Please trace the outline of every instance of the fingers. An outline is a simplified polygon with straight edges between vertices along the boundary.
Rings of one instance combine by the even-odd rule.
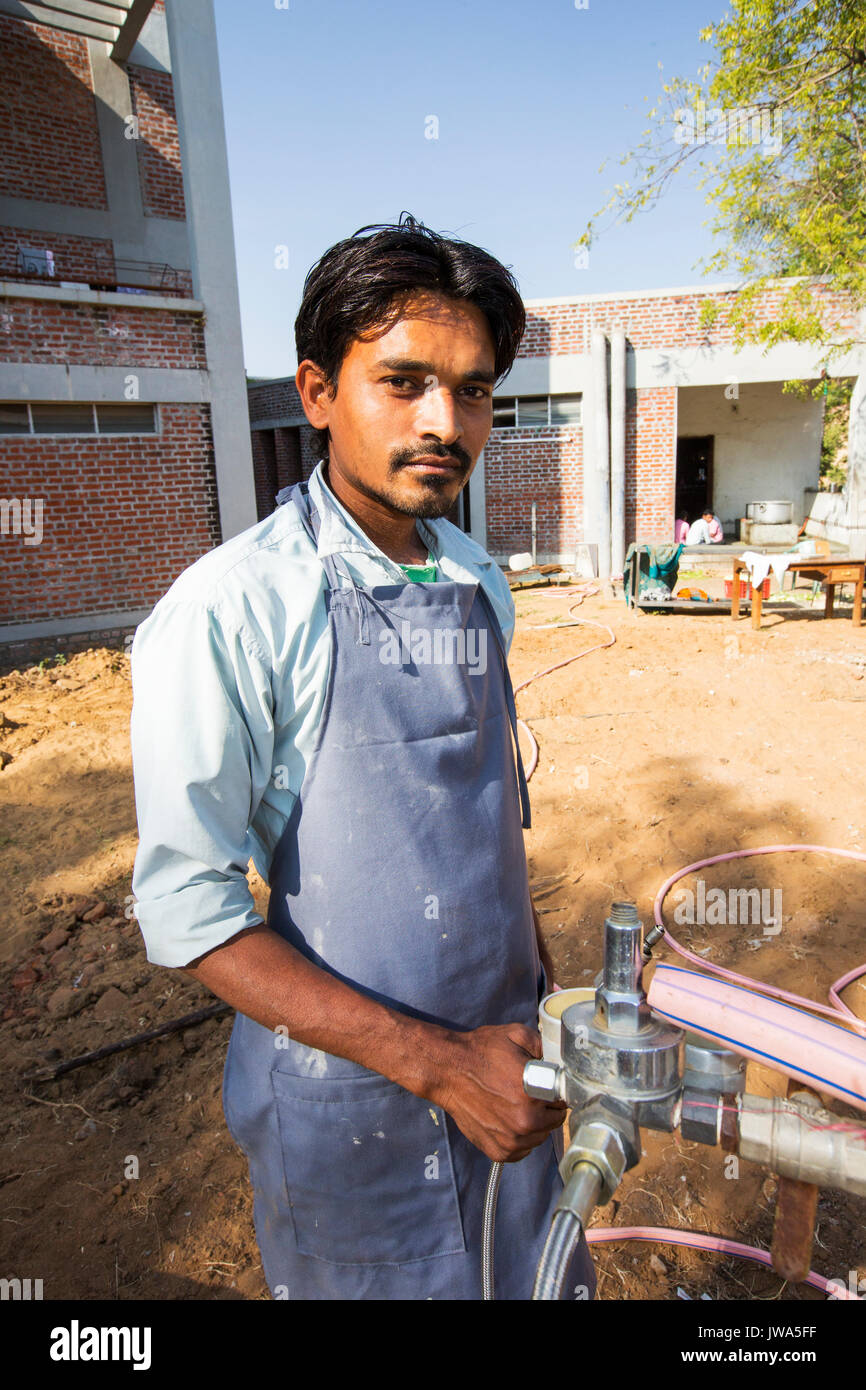
[[[536,1059],[542,1057],[542,1047],[540,1035],[537,1031],[531,1029],[525,1025],[516,1022],[505,1025],[508,1037],[519,1047],[531,1057]]]
[[[488,1156],[500,1162],[515,1162],[525,1157],[549,1138],[552,1133],[561,1128],[566,1110],[564,1103],[549,1104],[542,1102],[536,1102],[533,1109],[511,1133],[501,1133],[495,1137],[491,1134],[485,1136],[491,1147],[490,1151],[485,1147]]]

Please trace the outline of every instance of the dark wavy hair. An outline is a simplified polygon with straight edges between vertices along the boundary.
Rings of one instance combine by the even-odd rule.
[[[495,346],[495,367],[497,383],[510,370],[525,330],[525,310],[512,272],[485,250],[472,243],[438,234],[404,211],[397,224],[370,224],[329,248],[307,274],[295,329],[298,362],[310,359],[321,369],[330,385],[336,392],[340,367],[352,342],[373,328],[388,331],[399,318],[408,297],[419,292],[431,292],[474,303],[486,316]],[[328,430],[313,430],[313,442],[317,458],[328,457]]]

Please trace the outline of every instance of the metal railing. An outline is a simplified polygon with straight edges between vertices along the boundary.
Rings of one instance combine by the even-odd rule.
[[[56,252],[51,247],[37,248],[20,246],[0,254],[0,279],[45,285],[74,284],[97,290],[150,293],[181,297],[192,297],[191,272],[164,263],[117,258],[108,255],[87,261],[76,255],[75,265],[68,265],[63,249]]]

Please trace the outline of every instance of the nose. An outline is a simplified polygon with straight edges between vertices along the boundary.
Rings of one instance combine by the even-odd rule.
[[[454,396],[448,388],[440,384],[435,377],[431,377],[425,386],[425,390],[420,399],[416,425],[419,436],[424,437],[433,436],[442,443],[448,445],[455,443],[463,434],[463,428],[459,418]]]

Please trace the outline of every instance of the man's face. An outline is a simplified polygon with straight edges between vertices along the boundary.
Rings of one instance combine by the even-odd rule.
[[[353,341],[340,367],[337,390],[332,399],[324,389],[315,399],[313,424],[330,432],[328,473],[396,512],[417,517],[435,518],[446,515],[468,479],[492,427],[492,392],[495,379],[495,346],[484,313],[474,305],[440,296],[418,295],[407,301],[400,318],[386,334]]]

